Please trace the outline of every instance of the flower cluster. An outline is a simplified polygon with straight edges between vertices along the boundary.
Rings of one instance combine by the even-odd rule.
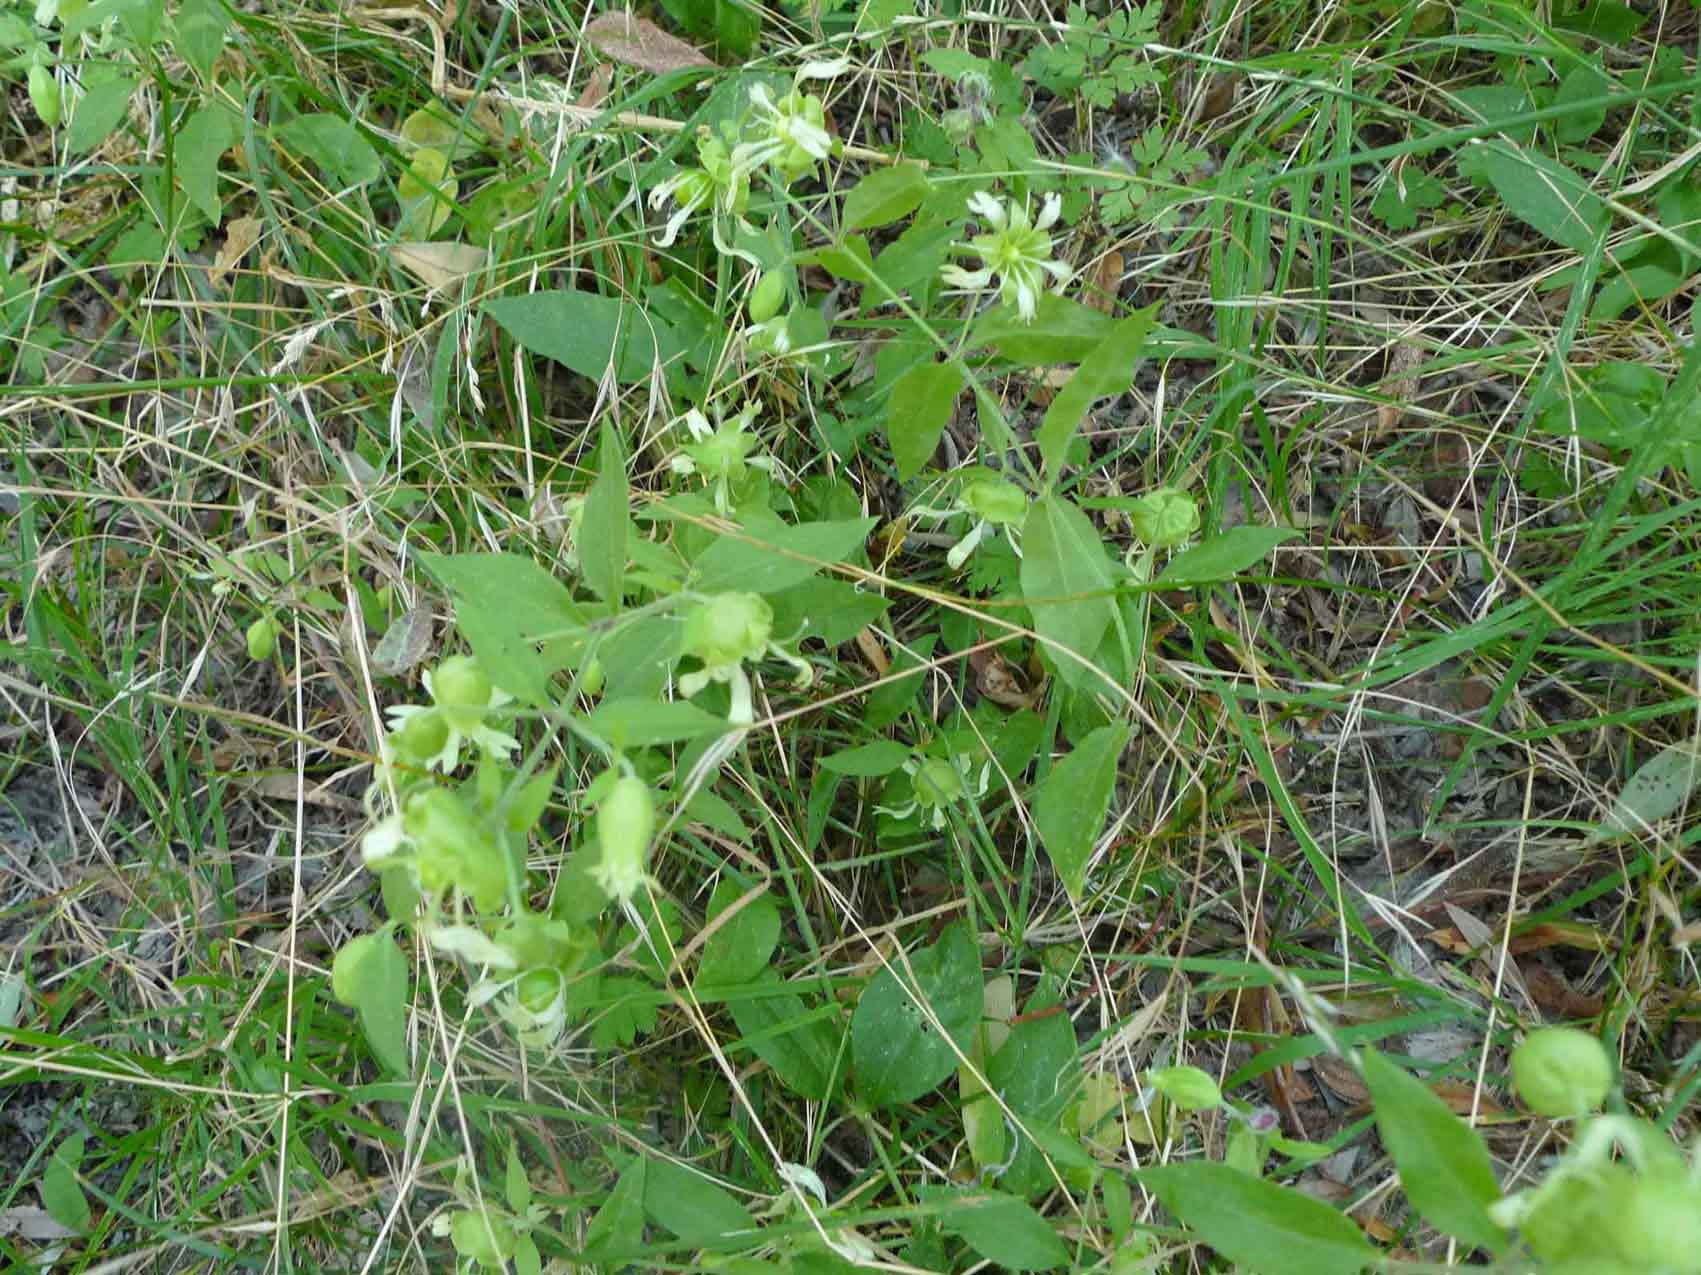
[[[1032,322],[1037,312],[1038,299],[1048,283],[1057,290],[1072,276],[1068,266],[1053,257],[1054,245],[1050,231],[1061,214],[1061,199],[1055,192],[1046,196],[1037,220],[1032,218],[1026,204],[999,200],[983,190],[970,197],[970,208],[990,229],[956,250],[980,258],[981,268],[970,270],[957,266],[945,266],[940,274],[952,286],[976,290],[985,288],[996,278],[1003,303],[1014,306],[1023,322]]]

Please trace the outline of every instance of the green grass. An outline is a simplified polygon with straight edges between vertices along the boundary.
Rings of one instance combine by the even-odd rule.
[[[1682,8],[1604,46],[1520,7],[1282,3],[1169,5],[1127,88],[1108,105],[1035,82],[1022,59],[1062,37],[1063,10],[892,23],[908,4],[768,10],[749,56],[711,51],[783,79],[808,59],[848,57],[840,78],[814,83],[847,147],[781,197],[757,182],[746,215],[800,250],[837,243],[844,196],[880,157],[926,160],[933,193],[1057,186],[1070,207],[1057,243],[1113,317],[1157,307],[1138,376],[1087,416],[1058,490],[1091,510],[1116,562],[1136,541],[1103,500],[1176,485],[1198,499],[1204,538],[1246,521],[1298,528],[1301,539],[1205,588],[1122,587],[1130,668],[1075,692],[1039,640],[1020,561],[993,539],[959,573],[944,558],[959,534],[903,515],[950,501],[946,470],[972,463],[1037,474],[1033,436],[1074,357],[978,366],[945,444],[914,477],[893,458],[889,384],[906,314],[930,356],[971,349],[962,298],[874,305],[820,261],[800,285],[837,307],[815,373],[743,347],[749,267],[717,251],[699,215],[667,250],[643,199],[726,111],[732,69],[658,75],[596,52],[571,6],[460,6],[445,20],[308,3],[231,14],[212,75],[179,24],[139,54],[129,28],[80,53],[47,35],[68,70],[137,69],[130,114],[86,147],[41,127],[10,68],[0,291],[3,606],[0,933],[19,1007],[0,1027],[0,1138],[18,1173],[0,1192],[0,1260],[78,1270],[448,1270],[455,1253],[431,1222],[479,1195],[502,1207],[510,1147],[531,1184],[545,1269],[844,1270],[849,1227],[892,1269],[968,1272],[981,1257],[938,1191],[980,1182],[1024,1196],[1079,1270],[1228,1270],[1128,1170],[1220,1158],[1237,1124],[1218,1110],[1148,1124],[1131,1108],[1112,1147],[1063,1131],[1082,1076],[1111,1075],[1129,1104],[1152,1067],[1197,1064],[1241,1107],[1275,1106],[1284,1136],[1359,1153],[1321,1171],[1275,1153],[1264,1176],[1325,1184],[1397,1270],[1469,1257],[1413,1211],[1358,1096],[1326,1067],[1330,1040],[1375,1045],[1471,1107],[1510,1190],[1528,1185],[1567,1135],[1521,1111],[1506,1085],[1506,1053],[1529,1027],[1576,1018],[1615,1048],[1625,1108],[1691,1136],[1697,1082],[1695,818],[1686,800],[1637,836],[1586,844],[1642,763],[1693,734],[1701,607],[1701,422],[1685,408],[1697,384],[1687,282],[1606,318],[1590,308],[1645,231],[1686,255],[1701,238],[1657,192],[1695,185],[1694,14]],[[605,419],[630,455],[634,539],[704,547],[729,532],[706,513],[646,522],[689,482],[669,469],[685,407],[760,399],[774,510],[793,522],[876,517],[842,574],[891,605],[846,642],[809,641],[810,689],[762,664],[753,728],[657,846],[655,904],[598,915],[568,863],[594,825],[585,790],[608,762],[583,730],[531,712],[515,728],[560,774],[527,855],[533,899],[604,942],[604,981],[554,1047],[528,1050],[469,991],[464,965],[406,936],[412,1082],[388,1073],[328,983],[334,952],[392,914],[358,851],[385,707],[423,701],[417,670],[468,646],[450,597],[421,555],[498,550],[532,559],[588,596],[562,544],[571,499],[591,489]],[[918,1098],[874,1103],[852,1069],[851,1014],[883,971],[900,974],[959,919],[971,924],[982,979],[1011,979],[1011,1050],[976,1055],[1023,1147],[1007,1175],[980,1177],[957,1074]],[[567,288],[631,297],[708,347],[689,379],[594,382],[481,316],[488,300]],[[1067,893],[1033,813],[1048,774],[1106,722],[1130,729],[1081,896]],[[821,758],[878,742],[992,760],[986,792],[934,829],[900,826],[886,779],[832,774]],[[713,1177],[762,1224],[741,1268],[619,1193],[635,1154],[663,1197],[668,1163]],[[697,986],[718,882],[772,907],[774,988]],[[396,189],[436,76],[459,190],[445,227],[406,226]],[[1580,173],[1605,213],[1578,234],[1503,166],[1473,182],[1459,158],[1501,143]],[[1018,69],[983,92],[1021,136],[956,149],[941,123],[980,101],[926,54],[950,47]],[[1659,374],[1651,433],[1623,413],[1582,441],[1552,429],[1552,403],[1586,415],[1602,393],[1593,369],[1623,363]],[[824,1032],[831,1097],[810,1100],[777,1073],[759,1023]],[[1155,170],[1126,218],[1105,209],[1147,130],[1208,164]],[[54,1152],[80,1132],[87,1222],[62,1235],[23,1209],[74,1210],[50,1184]],[[466,279],[422,279],[395,245],[427,239],[489,247]],[[228,109],[231,140],[204,165],[180,138],[208,103]],[[402,669],[379,645],[411,608],[431,613],[430,642]],[[681,793],[701,745],[648,751],[646,779]],[[313,114],[346,122],[322,154],[280,140],[284,121]],[[1600,93],[1549,102],[1554,79],[1584,65],[1608,76]],[[251,660],[244,634],[268,614],[282,625],[275,652]],[[1389,216],[1387,189],[1423,181],[1434,203]],[[1154,1256],[1136,1266],[1112,1178]],[[989,695],[988,666],[1017,678],[1024,708]],[[828,1204],[786,1184],[792,1164],[820,1174]],[[1490,937],[1469,956],[1443,933],[1475,922]],[[599,1216],[635,1249],[593,1250]],[[685,4],[642,11],[675,35]]]

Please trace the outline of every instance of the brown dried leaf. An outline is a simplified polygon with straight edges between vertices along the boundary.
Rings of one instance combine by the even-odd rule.
[[[585,38],[596,50],[613,61],[645,70],[657,75],[694,67],[710,68],[716,65],[693,46],[662,30],[650,21],[627,12],[606,14],[585,26]]]
[[[1084,298],[1088,307],[1109,315],[1116,305],[1125,267],[1124,253],[1112,248],[1098,257],[1086,279]]]
[[[398,265],[433,289],[441,289],[483,269],[488,259],[488,252],[483,248],[455,242],[440,241],[436,242],[397,242],[390,250]]]
[[[226,236],[216,255],[215,262],[208,274],[208,282],[215,287],[224,286],[230,273],[242,258],[259,240],[263,224],[255,217],[240,217],[229,220],[226,224]]]
[[[380,641],[371,649],[371,663],[380,673],[390,676],[398,676],[408,673],[423,660],[430,650],[433,634],[433,613],[428,606],[415,606],[391,623]]]
[[[612,84],[612,63],[603,63],[596,66],[580,94],[575,105],[582,109],[593,109],[601,105],[607,98]]]
[[[969,659],[976,676],[976,686],[979,693],[1000,706],[1014,709],[1029,708],[1037,702],[1044,687],[1029,688],[1017,668],[995,650],[982,649],[971,652]]]
[[[890,662],[883,643],[873,629],[866,627],[855,636],[855,644],[863,657],[878,676],[885,676],[890,669]]]

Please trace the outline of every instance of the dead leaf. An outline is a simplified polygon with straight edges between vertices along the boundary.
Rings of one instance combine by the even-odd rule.
[[[421,662],[429,651],[433,634],[433,612],[427,606],[415,606],[391,623],[383,636],[371,651],[371,662],[378,671],[389,676],[400,676],[410,671]]]
[[[1116,305],[1125,266],[1124,254],[1113,248],[1098,257],[1085,281],[1085,299],[1088,306],[1104,314],[1110,314]]]
[[[28,1206],[14,1206],[0,1212],[0,1237],[16,1236],[28,1242],[35,1243],[72,1238],[79,1233],[61,1225],[44,1209]]]
[[[1580,993],[1537,959],[1519,963],[1525,987],[1532,1002],[1545,1012],[1561,1019],[1582,1019],[1593,1018],[1603,1013],[1604,1003],[1603,998]]]
[[[229,220],[226,224],[226,236],[216,255],[215,262],[208,274],[209,283],[215,287],[224,287],[229,275],[238,263],[259,240],[263,224],[255,217],[240,217]]]
[[[310,785],[301,789],[294,775],[274,774],[244,777],[238,780],[241,786],[258,796],[271,800],[295,802],[299,789],[303,803],[307,805],[351,813],[363,813],[363,805],[358,799]]]
[[[1480,1116],[1504,1115],[1506,1110],[1485,1094],[1477,1099],[1474,1086],[1457,1081],[1441,1080],[1430,1083],[1430,1087],[1455,1115],[1468,1117],[1474,1108]]]
[[[1001,706],[1014,709],[1031,708],[1037,701],[1044,687],[1029,688],[1018,670],[997,651],[984,648],[971,652],[969,659],[976,676],[976,687],[980,694]]]
[[[609,94],[612,82],[612,63],[601,63],[596,66],[579,96],[576,103],[577,107],[585,110],[594,109],[602,104]]]
[[[1413,343],[1403,341],[1394,345],[1389,355],[1385,380],[1386,393],[1391,402],[1378,405],[1377,424],[1379,432],[1390,430],[1400,423],[1410,402],[1418,393],[1418,378],[1412,373],[1425,362],[1424,352]]]
[[[1370,1101],[1370,1092],[1356,1069],[1346,1062],[1330,1054],[1319,1054],[1311,1059],[1312,1071],[1342,1100],[1355,1105],[1366,1104]]]
[[[716,65],[693,46],[662,30],[650,21],[627,12],[606,14],[589,23],[584,30],[585,39],[599,52],[613,61],[645,70],[657,75],[694,67],[710,68]]]
[[[878,676],[885,676],[890,669],[890,662],[883,643],[873,629],[866,627],[855,636],[855,643],[863,657]]]
[[[485,249],[471,245],[445,241],[435,242],[399,242],[392,246],[391,253],[397,264],[433,289],[441,289],[485,268],[489,254]]]
[[[1197,115],[1198,122],[1207,122],[1225,114],[1233,107],[1237,96],[1239,80],[1237,75],[1225,72],[1212,75],[1205,81]]]

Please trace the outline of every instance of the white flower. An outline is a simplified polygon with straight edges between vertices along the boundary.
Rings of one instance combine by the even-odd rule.
[[[1069,267],[1053,257],[1053,238],[1049,232],[1061,213],[1061,198],[1055,193],[1046,195],[1038,221],[1032,220],[1025,204],[1003,203],[984,191],[975,193],[968,202],[976,214],[992,231],[975,237],[966,245],[958,245],[958,250],[979,256],[982,267],[972,271],[956,266],[945,266],[940,273],[947,283],[970,290],[984,288],[996,278],[1003,302],[1014,305],[1023,322],[1033,322],[1039,297],[1049,277],[1054,287],[1061,287],[1070,277]]]
[[[452,657],[437,668],[439,675],[451,669],[458,688],[441,699],[431,670],[424,671],[422,679],[433,705],[397,705],[386,710],[393,739],[402,746],[398,751],[427,768],[449,773],[458,765],[461,747],[469,741],[483,751],[505,759],[520,747],[517,738],[485,724],[485,714],[514,702],[512,696],[484,682],[476,702],[469,702],[457,691],[463,674],[462,657]],[[434,753],[424,757],[412,757],[413,751],[405,746],[410,738],[427,738],[434,745],[439,737],[443,740]]]
[[[784,179],[790,181],[802,175],[831,154],[832,138],[825,128],[825,110],[821,99],[794,88],[776,101],[765,86],[757,83],[749,90],[757,136],[736,146],[731,154],[733,173],[747,175],[771,160]]]

